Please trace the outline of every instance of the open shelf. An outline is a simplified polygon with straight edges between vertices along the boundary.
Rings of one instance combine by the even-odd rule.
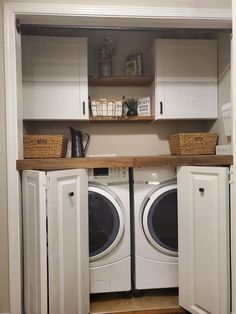
[[[88,80],[88,85],[91,86],[150,86],[154,79],[154,77],[152,76],[145,76],[135,77],[121,76],[101,77],[90,77],[89,75]]]
[[[89,118],[89,122],[150,122],[154,121],[154,116],[127,116],[122,117],[117,116],[105,117],[100,116],[102,117],[93,117]]]

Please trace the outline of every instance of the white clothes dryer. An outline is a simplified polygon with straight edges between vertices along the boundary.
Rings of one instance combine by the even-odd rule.
[[[129,176],[128,169],[124,168],[101,168],[97,169],[89,169],[89,242],[90,264],[90,292],[95,293],[125,291],[131,291],[131,264],[130,241],[130,209],[129,186]]]
[[[150,289],[178,287],[178,246],[177,213],[177,195],[176,174],[174,169],[162,168],[143,168],[139,169],[134,169],[134,239],[135,246],[134,251],[134,281],[135,289]]]

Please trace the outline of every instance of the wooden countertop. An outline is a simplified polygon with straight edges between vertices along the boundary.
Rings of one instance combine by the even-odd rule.
[[[135,168],[146,167],[151,167],[158,166],[156,167],[179,166],[187,165],[198,166],[228,166],[233,164],[233,155],[196,155],[184,156],[162,155],[157,156],[132,156],[110,157],[96,157],[74,158],[61,158],[39,159],[29,159],[17,160],[16,164],[17,170],[55,170],[79,168],[97,168],[108,167],[112,168],[119,167],[131,167]]]

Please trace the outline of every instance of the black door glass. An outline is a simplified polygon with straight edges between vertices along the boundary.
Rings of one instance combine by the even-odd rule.
[[[150,208],[148,215],[148,228],[151,235],[155,242],[160,246],[170,251],[178,252],[178,235],[177,200],[177,189],[172,189],[160,195],[153,203]]]
[[[117,211],[115,207],[110,200],[101,194],[97,193],[98,192],[89,191],[89,256],[92,257],[97,255],[105,251],[113,243],[116,238],[119,231],[120,225],[119,217]]]

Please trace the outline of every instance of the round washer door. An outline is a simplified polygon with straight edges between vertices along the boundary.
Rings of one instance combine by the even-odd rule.
[[[153,192],[146,203],[143,210],[142,222],[144,231],[147,238],[152,245],[160,251],[166,254],[176,256],[178,255],[178,235],[177,200],[177,188],[176,184],[170,184],[168,185],[162,186]]]
[[[124,219],[122,209],[120,204],[118,200],[110,193],[104,189],[99,187],[89,186],[89,255],[91,261],[99,259],[107,254],[115,248],[119,242],[122,236],[124,229]]]

